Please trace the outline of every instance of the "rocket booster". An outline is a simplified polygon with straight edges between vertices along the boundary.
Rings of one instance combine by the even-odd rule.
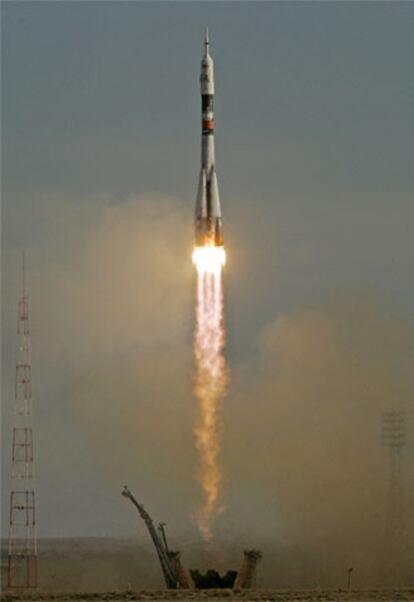
[[[215,167],[214,136],[214,64],[209,52],[209,44],[208,31],[206,30],[204,41],[204,53],[201,63],[200,85],[201,97],[202,128],[201,149],[201,166],[195,211],[195,246],[223,246],[222,225],[221,211],[217,179]]]

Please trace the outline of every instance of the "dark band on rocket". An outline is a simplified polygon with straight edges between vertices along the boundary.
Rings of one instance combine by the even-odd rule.
[[[202,95],[202,113],[213,112],[214,98],[214,96],[210,94],[204,94],[206,95]]]
[[[203,117],[207,114],[213,115],[214,96],[210,94],[202,95],[202,111],[203,115],[202,126],[202,133],[205,135],[210,135],[214,133],[214,119]]]

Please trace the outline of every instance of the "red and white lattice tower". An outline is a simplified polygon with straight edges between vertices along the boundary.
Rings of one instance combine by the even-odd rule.
[[[9,588],[37,588],[37,554],[36,513],[34,479],[33,445],[31,364],[29,320],[29,306],[25,283],[25,263],[23,254],[22,285],[22,295],[18,303],[17,330],[17,350],[14,395],[12,444],[12,457],[9,524],[9,537],[7,583]]]

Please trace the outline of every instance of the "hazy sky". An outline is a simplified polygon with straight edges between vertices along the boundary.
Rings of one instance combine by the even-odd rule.
[[[367,431],[378,466],[374,471],[371,457],[360,465],[378,476],[372,495],[379,495],[383,461],[378,438],[381,410],[391,405],[412,409],[414,389],[412,379],[414,304],[413,266],[414,4],[404,2],[64,2],[2,2],[3,389],[4,477],[9,466],[10,412],[14,368],[15,304],[19,291],[19,250],[27,248],[33,330],[33,362],[40,535],[126,534],[136,527],[133,511],[118,494],[126,480],[152,510],[185,530],[198,501],[191,427],[193,418],[191,342],[194,282],[191,264],[192,216],[199,166],[200,134],[199,68],[204,27],[208,25],[216,77],[216,158],[229,260],[225,275],[228,352],[232,381],[224,416],[223,462],[227,469],[228,528],[236,531],[259,508],[273,529],[296,531],[286,511],[303,497],[299,485],[279,504],[277,480],[285,485],[283,467],[264,471],[264,458],[289,457],[291,437],[279,443],[273,434],[283,418],[301,442],[291,459],[296,474],[308,473],[306,442],[312,439],[308,418],[298,426],[298,416],[319,416],[325,453],[315,451],[322,475],[333,474],[345,457],[338,451],[336,467],[323,465],[330,445],[345,428],[365,442]],[[326,386],[330,367],[336,376],[335,386]],[[257,429],[246,447],[247,424]],[[413,443],[407,444],[407,457],[413,456]],[[303,391],[295,387],[308,376]],[[322,490],[315,488],[315,505]]]

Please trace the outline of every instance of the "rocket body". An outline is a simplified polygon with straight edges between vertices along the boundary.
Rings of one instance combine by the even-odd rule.
[[[221,211],[217,178],[215,166],[214,131],[214,64],[209,52],[209,43],[208,34],[206,31],[204,42],[204,53],[201,63],[200,85],[202,122],[201,151],[201,166],[195,211],[195,246],[223,246],[222,225]]]

